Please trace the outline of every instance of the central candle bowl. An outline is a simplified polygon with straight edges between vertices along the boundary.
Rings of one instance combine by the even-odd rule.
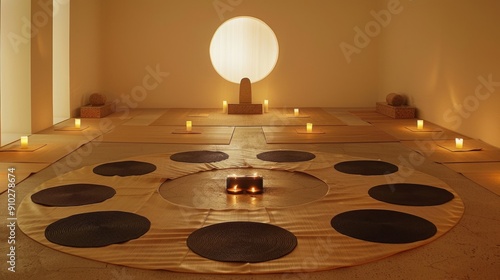
[[[239,176],[233,175],[235,176],[228,176],[226,179],[226,192],[230,194],[241,194],[245,193],[250,194],[263,194],[263,177],[255,175],[253,176]]]

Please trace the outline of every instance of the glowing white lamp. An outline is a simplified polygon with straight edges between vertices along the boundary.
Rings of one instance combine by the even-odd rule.
[[[216,31],[212,38],[210,45],[210,58],[213,66],[217,73],[227,80],[231,82],[239,84],[243,76],[255,83],[263,79],[271,73],[277,63],[279,54],[279,46],[277,38],[272,29],[260,19],[245,16],[243,17],[234,17],[224,22]]]
[[[192,130],[192,121],[186,121],[186,131],[191,132]]]
[[[306,126],[306,131],[307,133],[311,133],[313,128],[313,124],[311,123],[307,123]]]
[[[80,129],[81,127],[81,119],[77,119],[79,118],[75,119],[75,127],[76,129]]]
[[[223,113],[227,113],[228,109],[228,102],[224,100],[223,103]]]
[[[294,116],[297,117],[299,116],[299,110],[300,109],[296,108],[294,110]]]
[[[268,113],[269,107],[269,101],[268,100],[264,100],[264,112],[267,113]]]
[[[417,129],[422,130],[424,125],[424,121],[422,120],[417,120]]]
[[[20,138],[21,144],[21,148],[28,148],[28,136],[23,136]]]
[[[456,148],[458,149],[462,149],[463,147],[463,139],[461,138],[456,138],[455,140]]]

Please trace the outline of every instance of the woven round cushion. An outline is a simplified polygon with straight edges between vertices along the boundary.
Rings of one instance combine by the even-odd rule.
[[[92,106],[101,106],[105,104],[107,99],[106,96],[100,93],[94,93],[90,95],[89,100],[89,101]]]
[[[331,221],[331,226],[340,233],[350,237],[366,241],[372,242],[392,244],[400,244],[416,242],[430,238],[437,233],[437,227],[429,221],[420,217],[406,213],[388,210],[372,209],[363,209],[350,211],[338,214]]]
[[[34,203],[46,206],[55,206],[60,207],[85,205],[103,202],[104,201],[114,196],[116,192],[113,188],[104,185],[86,184],[69,184],[71,185],[66,185],[48,188],[35,193],[31,197],[31,199]]]
[[[230,157],[226,153],[214,151],[189,151],[187,152],[183,152],[174,154],[170,156],[170,159],[177,162],[192,163],[206,163],[217,162],[225,160]]]
[[[385,175],[397,172],[399,169],[396,165],[382,161],[366,160],[357,160],[353,161],[347,161],[338,163],[334,167],[337,171],[348,174],[369,176],[376,175]]]
[[[391,93],[386,96],[386,101],[388,105],[395,106],[400,106],[405,105],[406,101],[406,99],[403,95],[395,93]]]
[[[299,162],[308,161],[313,159],[316,157],[314,154],[307,152],[300,151],[284,150],[277,150],[279,151],[274,151],[264,152],[257,155],[257,158],[264,161],[277,162]]]
[[[280,227],[270,224],[250,222],[226,222],[205,227],[195,231],[187,238],[187,245],[192,251],[201,256],[212,260],[224,262],[234,262],[253,263],[269,261],[280,258],[288,254],[294,250],[297,244],[297,238],[290,232]]]
[[[144,175],[152,172],[156,170],[156,166],[153,164],[145,162],[133,161],[122,161],[120,162],[113,162],[100,165],[94,168],[93,171],[96,174],[104,176],[119,176],[123,177],[130,176]]]
[[[445,204],[453,199],[454,195],[447,190],[435,187],[425,185],[405,183],[397,183],[395,184],[388,184],[376,186],[369,190],[369,195],[373,198],[380,201],[392,204],[410,206],[432,206]]]
[[[133,213],[117,211],[103,211],[99,212],[93,212],[73,215],[59,220],[47,226],[45,230],[45,236],[50,242],[65,246],[83,248],[99,247],[126,242],[140,237],[149,231],[151,223],[147,218]]]

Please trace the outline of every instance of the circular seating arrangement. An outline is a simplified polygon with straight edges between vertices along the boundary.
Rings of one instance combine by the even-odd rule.
[[[87,258],[115,264],[151,269],[163,269],[182,272],[224,273],[286,273],[301,264],[301,271],[315,271],[359,264],[389,256],[431,242],[448,231],[459,221],[463,211],[463,203],[451,188],[438,179],[416,171],[403,182],[387,183],[387,177],[399,172],[398,166],[388,162],[321,153],[286,150],[255,152],[255,157],[249,159],[248,152],[191,151],[165,155],[144,156],[87,167],[67,173],[64,178],[54,178],[34,190],[19,206],[18,219],[20,229],[33,239],[51,248]],[[264,174],[264,193],[236,195],[226,193],[225,178],[231,173],[257,172]],[[304,256],[313,256],[321,251],[324,257],[309,265],[303,262]],[[251,270],[242,270],[233,263],[249,265]],[[140,254],[128,258],[129,252],[137,252],[140,247]],[[64,207],[64,211],[53,211],[54,207]],[[99,248],[99,253],[88,248]]]

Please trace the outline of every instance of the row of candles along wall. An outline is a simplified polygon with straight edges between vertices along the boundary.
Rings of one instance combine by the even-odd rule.
[[[462,149],[464,145],[464,141],[463,138],[455,138],[455,145],[457,149]],[[417,120],[417,130],[423,130],[424,126],[424,121],[422,120]]]
[[[21,140],[21,148],[28,148],[28,136],[22,136],[20,140]],[[460,149],[463,148],[464,142],[463,138],[456,138],[455,140],[456,148]],[[417,120],[417,129],[419,130],[423,130],[424,126],[424,121],[422,120]],[[81,119],[75,119],[74,127],[77,129],[81,128]],[[192,131],[192,121],[186,121],[186,131]],[[308,132],[312,132],[313,127],[313,123],[307,123],[306,126],[306,131]],[[295,108],[297,109],[294,109],[294,116],[299,116],[299,109]],[[227,111],[227,103],[228,102],[224,101],[225,107]],[[268,105],[268,100],[265,100],[265,101],[264,105]]]

